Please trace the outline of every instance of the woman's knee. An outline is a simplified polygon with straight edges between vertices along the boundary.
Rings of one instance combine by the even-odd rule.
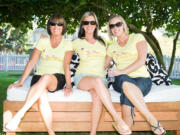
[[[137,85],[136,85],[133,83],[126,81],[125,80],[122,84],[123,91],[124,89],[128,90],[133,88],[131,87],[138,88]]]
[[[50,74],[45,74],[41,76],[40,80],[43,82],[47,82],[48,81],[52,78]]]
[[[52,78],[50,74],[46,74],[42,75],[39,81],[38,80],[38,84],[42,87],[45,86],[49,83]]]
[[[122,87],[124,91],[125,90],[129,88],[129,85],[133,84],[132,83],[125,81],[122,83]]]
[[[125,82],[122,83],[122,86],[123,92],[125,95],[129,93],[129,91],[130,93],[132,89],[132,85],[134,88],[135,86],[133,83],[125,81]]]

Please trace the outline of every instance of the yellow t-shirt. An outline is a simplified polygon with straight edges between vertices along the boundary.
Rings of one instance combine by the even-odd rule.
[[[78,53],[80,58],[80,63],[76,71],[76,73],[84,73],[93,74],[99,76],[105,77],[104,67],[105,63],[106,50],[106,46],[99,42],[98,40],[93,44],[88,43],[85,39],[79,39],[79,38],[72,42],[72,43],[74,51]]]
[[[108,47],[107,51],[107,55],[113,58],[114,61],[118,69],[121,70],[127,67],[131,64],[135,62],[137,60],[138,56],[138,52],[136,46],[136,44],[140,41],[145,40],[143,36],[140,34],[130,34],[129,39],[126,45],[122,47],[118,45],[118,43],[116,42]],[[145,65],[142,66],[136,70],[128,74],[131,77],[149,77],[149,74],[147,70]]]
[[[64,69],[63,65],[65,53],[67,51],[72,51],[72,45],[71,41],[69,41],[64,39],[63,38],[58,46],[59,47],[53,48],[51,47],[50,38],[43,38],[42,40],[41,38],[35,47],[39,50],[41,51],[40,62],[39,60],[39,65],[35,74],[39,75],[48,74],[60,73],[64,74]]]

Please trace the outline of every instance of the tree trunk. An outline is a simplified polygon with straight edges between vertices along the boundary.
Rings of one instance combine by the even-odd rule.
[[[171,62],[168,70],[168,75],[170,75],[172,71],[174,63],[174,61],[176,50],[177,41],[180,33],[180,31],[178,31],[176,35],[174,40],[173,41],[173,49],[171,58]]]
[[[149,33],[148,31],[148,36],[153,40],[157,47],[161,56],[163,56],[163,54],[158,41],[152,33],[153,32]]]
[[[147,42],[149,43],[153,50],[156,56],[159,63],[159,65],[160,63],[165,71],[166,69],[166,67],[164,63],[163,58],[162,52],[160,46],[158,50],[159,43],[157,41],[157,45],[155,40],[155,43],[154,40],[153,41],[151,34],[149,37],[148,33],[145,33],[143,34],[146,39]]]

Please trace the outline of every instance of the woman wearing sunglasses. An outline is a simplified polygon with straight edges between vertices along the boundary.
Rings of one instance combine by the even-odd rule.
[[[110,93],[109,93],[107,88],[106,87],[107,83],[105,77],[104,67],[105,65],[106,47],[104,42],[98,35],[98,21],[96,15],[92,12],[86,12],[82,17],[81,21],[80,22],[80,26],[78,36],[79,38],[74,41],[73,42],[73,49],[79,54],[80,58],[80,63],[76,71],[76,73],[74,77],[75,84],[78,88],[82,90],[89,91],[92,97],[92,110],[91,119],[92,121],[90,134],[95,135],[101,113],[102,107],[102,102],[114,118],[115,122],[114,124],[119,133],[124,134],[131,134],[131,132],[129,128],[121,118],[115,110],[111,101]],[[70,59],[69,62],[70,64]]]
[[[62,38],[62,36],[66,31],[66,23],[64,19],[59,15],[52,15],[49,19],[47,25],[47,29],[48,33],[50,36],[50,38],[44,38],[40,39],[34,49],[31,57],[28,63],[27,64],[23,74],[19,82],[10,85],[8,89],[15,87],[20,87],[24,84],[23,83],[30,73],[35,66],[39,58],[40,58],[40,60],[39,65],[35,74],[32,78],[31,85],[31,87],[28,94],[24,105],[9,122],[5,126],[7,129],[12,131],[16,129],[21,120],[24,116],[27,110],[29,110],[32,105],[36,102],[38,103],[39,110],[41,114],[48,131],[49,135],[55,135],[55,134],[52,128],[52,113],[47,97],[48,92],[54,92],[57,90],[63,89],[64,86],[67,79],[68,79],[68,74],[65,80],[64,69],[64,61],[66,61],[66,56],[67,58],[68,53],[72,51],[72,46],[71,42],[66,40]],[[71,84],[66,83],[66,86],[65,91],[65,95],[69,95],[71,91]]]
[[[116,16],[112,16],[109,20],[109,33],[111,40],[113,35],[118,40],[111,45],[110,45],[107,50],[106,65],[105,67],[109,67],[108,66],[112,60],[115,62],[117,68],[111,68],[108,70],[108,74],[110,77],[114,77],[115,81],[113,83],[113,87],[116,91],[121,93],[121,97],[120,98],[122,106],[122,114],[123,118],[130,128],[131,127],[133,123],[133,116],[132,112],[134,108],[134,106],[138,109],[147,120],[150,124],[153,132],[157,135],[162,135],[166,133],[165,129],[163,128],[157,120],[148,109],[144,101],[143,96],[147,95],[149,92],[151,88],[152,84],[150,77],[145,65],[145,62],[147,54],[147,44],[144,38],[141,34],[129,34],[128,28],[126,22],[121,16],[117,15]]]

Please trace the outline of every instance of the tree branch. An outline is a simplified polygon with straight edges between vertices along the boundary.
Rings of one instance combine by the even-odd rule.
[[[148,32],[149,37],[153,40],[157,47],[159,51],[161,56],[163,56],[162,51],[161,49],[158,41],[152,33],[151,31],[149,34]]]
[[[145,17],[145,23],[147,27],[147,30],[149,30],[149,26],[150,28],[148,20],[148,16],[143,3],[141,1],[140,4],[144,13]]]
[[[149,26],[149,28],[150,26],[149,31],[152,32],[153,25],[153,21],[151,9],[150,4],[149,5],[149,14],[151,22]]]
[[[140,3],[143,10],[144,14],[146,18],[146,22],[147,20],[147,13],[145,9],[143,4],[141,3]]]

